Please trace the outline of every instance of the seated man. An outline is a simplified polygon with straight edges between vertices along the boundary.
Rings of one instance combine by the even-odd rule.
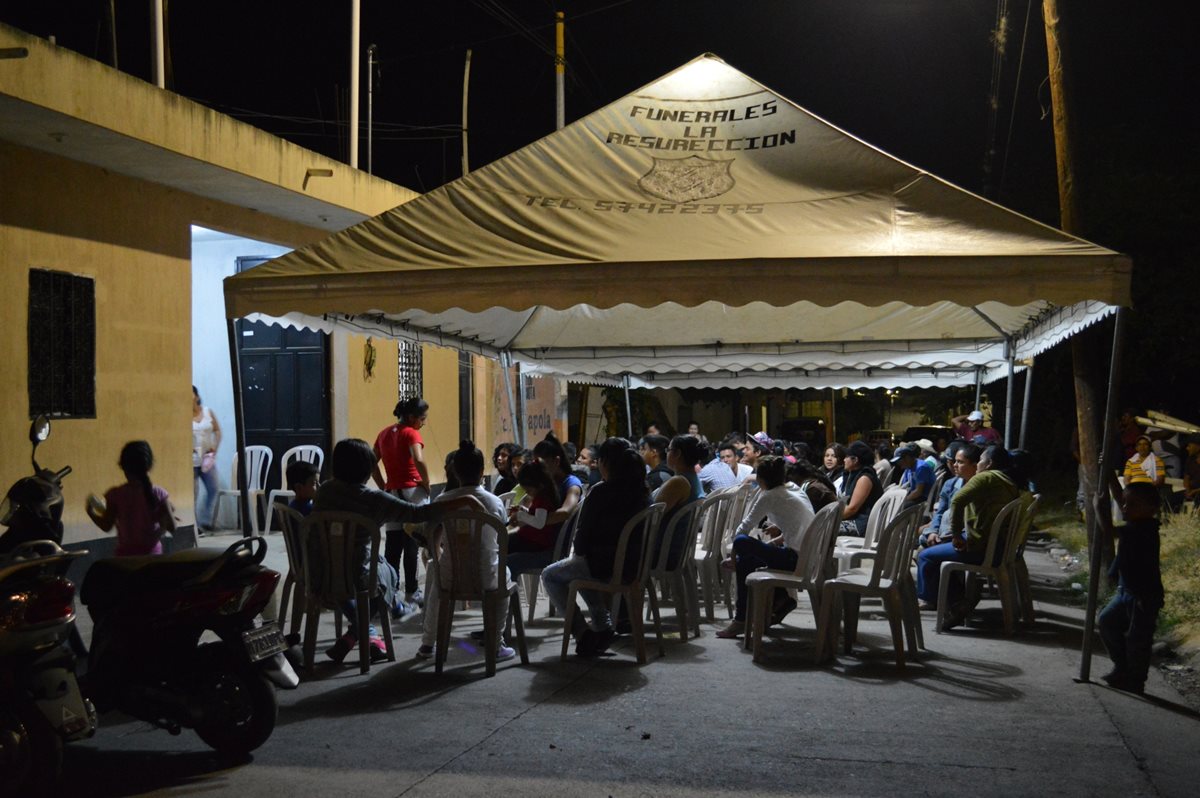
[[[923,504],[927,501],[935,480],[934,470],[930,463],[921,456],[920,448],[913,444],[907,444],[897,449],[891,461],[892,465],[903,469],[903,474],[898,484],[907,491],[902,509]]]
[[[925,609],[937,608],[941,563],[949,561],[979,564],[983,562],[994,520],[1006,504],[1023,495],[1027,501],[1032,501],[1032,496],[1017,485],[1011,475],[1012,465],[1010,455],[1002,446],[990,446],[981,455],[975,476],[957,492],[951,502],[951,542],[935,545],[923,550],[917,557],[917,593]],[[948,598],[950,604],[943,628],[947,630],[963,623],[970,608],[961,601],[962,587],[952,583]],[[999,544],[996,551],[998,558],[1001,550]]]
[[[503,504],[498,497],[483,488],[484,456],[470,440],[464,440],[447,459],[447,485],[457,485],[442,492],[433,502],[434,507],[450,505],[467,497],[474,497],[482,506],[484,511],[504,523],[505,517]],[[439,608],[439,593],[451,577],[450,555],[443,549],[435,566],[432,562],[427,568],[425,594],[427,599],[424,611],[422,642],[417,652],[417,658],[427,659],[433,656],[436,638]],[[491,583],[489,587],[497,585],[500,575],[498,556],[498,542],[494,533],[484,530],[481,556],[486,560],[486,574]],[[508,602],[498,602],[494,619],[498,629],[503,628],[508,608]],[[501,638],[497,652],[497,661],[509,660],[516,654]],[[429,543],[438,548],[431,537]]]
[[[336,444],[331,457],[332,479],[318,487],[313,510],[357,513],[366,516],[379,525],[387,523],[420,523],[439,520],[446,512],[457,509],[481,509],[480,502],[469,496],[435,505],[418,506],[383,491],[371,488],[366,485],[376,464],[375,455],[370,445],[361,439],[344,439]],[[371,609],[375,611],[396,608],[399,580],[396,569],[385,560],[381,551],[377,564],[377,582],[383,601]],[[341,607],[351,629],[325,653],[339,663],[356,643],[355,626],[357,619],[355,602],[350,600]],[[370,537],[363,537],[357,542],[359,549],[358,580],[360,589],[371,589],[364,583],[369,573]],[[386,656],[385,645],[371,629],[372,659]]]
[[[638,450],[648,470],[646,477],[647,487],[652,493],[660,488],[673,474],[667,463],[667,448],[671,440],[662,435],[648,434],[639,441]]]
[[[315,464],[308,461],[297,459],[290,463],[286,471],[287,484],[288,490],[293,491],[294,497],[288,506],[303,516],[309,515],[313,508],[313,504],[319,485],[319,472]]]
[[[952,465],[954,476],[945,481],[936,507],[930,523],[923,527],[921,535],[921,543],[924,548],[951,541],[950,528],[951,515],[950,510],[953,497],[963,485],[975,475],[982,450],[973,444],[956,441],[950,446],[954,451]]]
[[[721,564],[724,568],[737,570],[737,596],[734,620],[715,636],[726,639],[738,638],[744,633],[747,608],[746,576],[762,567],[784,570],[795,570],[803,537],[815,516],[806,492],[790,489],[786,481],[787,462],[781,457],[769,455],[760,458],[756,479],[760,488],[736,531],[732,556]],[[782,599],[775,601],[772,623],[777,623],[797,604],[781,590]],[[768,523],[764,541],[752,538],[749,534],[765,515]]]
[[[741,449],[746,439],[739,433],[732,433],[718,444],[717,456],[700,470],[699,475],[703,489],[707,494],[722,488],[737,486],[752,476],[753,468],[740,462]]]

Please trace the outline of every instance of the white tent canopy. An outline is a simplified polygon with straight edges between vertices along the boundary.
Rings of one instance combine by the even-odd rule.
[[[537,373],[602,375],[639,374],[647,384],[737,384],[833,387],[970,384],[997,376],[1008,359],[1032,356],[1128,303],[1130,263],[1126,257],[1009,211],[883,153],[811,114],[709,54],[554,133],[441,188],[320,242],[225,280],[228,317],[267,315],[287,324],[329,330],[338,325],[375,334],[437,342],[485,354],[507,353]]]

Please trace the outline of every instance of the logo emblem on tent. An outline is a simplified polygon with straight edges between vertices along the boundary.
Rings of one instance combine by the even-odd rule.
[[[639,187],[650,195],[674,202],[690,202],[718,196],[727,192],[736,184],[729,170],[734,159],[724,160],[705,159],[696,155],[681,159],[664,159],[655,157],[653,167],[638,182]]]

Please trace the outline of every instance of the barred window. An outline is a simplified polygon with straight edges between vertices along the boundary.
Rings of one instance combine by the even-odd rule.
[[[65,418],[95,418],[95,291],[93,279],[55,271],[31,269],[29,275],[28,321],[27,332],[29,413],[31,417],[41,414]]]
[[[398,396],[402,399],[406,398],[423,396],[423,364],[421,344],[417,342],[398,340]]]

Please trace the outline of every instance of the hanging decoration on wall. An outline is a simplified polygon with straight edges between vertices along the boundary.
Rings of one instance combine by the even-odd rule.
[[[363,379],[365,383],[373,380],[377,356],[377,352],[371,337],[367,337],[364,345],[363,356]]]

